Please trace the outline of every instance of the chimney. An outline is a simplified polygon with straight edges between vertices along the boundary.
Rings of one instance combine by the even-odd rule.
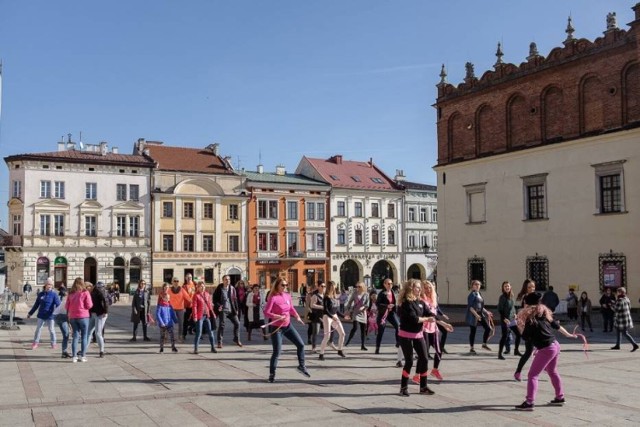
[[[57,151],[59,152],[66,151],[66,143],[64,141],[60,141],[59,143],[58,141],[58,147]]]
[[[405,181],[406,178],[404,174],[403,170],[397,169],[396,172],[395,179],[394,177],[395,181]]]
[[[119,154],[119,150],[118,147],[112,147],[112,153],[115,154]]]
[[[338,165],[341,165],[342,163],[343,158],[342,155],[335,155],[328,160]]]
[[[373,160],[371,156],[370,159],[368,163],[369,163],[369,167],[373,167]]]
[[[262,174],[264,173],[264,169],[262,164],[259,164],[257,167],[257,172],[258,174]]]
[[[69,140],[66,144],[66,149],[69,150],[75,150],[75,143],[70,141]]]
[[[99,145],[100,149],[100,154],[103,156],[107,154],[108,152],[108,143],[105,141],[101,141]]]
[[[206,150],[211,151],[214,155],[218,156],[219,154],[219,143],[214,143],[212,144],[211,144],[206,147]]]
[[[281,164],[276,166],[276,175],[280,176],[284,176],[286,174],[286,170],[284,165]]]

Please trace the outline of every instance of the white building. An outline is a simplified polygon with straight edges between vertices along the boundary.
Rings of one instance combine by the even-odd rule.
[[[401,225],[403,193],[395,183],[373,164],[372,159],[368,162],[345,161],[340,154],[327,159],[316,159],[304,157],[299,164],[296,173],[331,185],[329,212],[330,249],[331,257],[330,279],[346,287],[354,286],[357,281],[362,280],[380,288],[383,279],[390,278],[396,283],[405,279],[402,255],[403,237]]]
[[[100,281],[107,283],[117,282],[122,292],[126,291],[129,283],[135,284],[142,278],[149,280],[150,266],[150,174],[154,163],[140,155],[120,154],[115,146],[110,152],[106,142],[81,148],[70,142],[58,142],[58,152],[19,154],[6,157],[5,161],[9,170],[9,223],[10,245],[6,247],[7,285],[14,291],[21,291],[23,282],[29,281],[36,289],[42,286],[48,276],[53,276],[56,284],[70,286],[77,276],[93,283]]]

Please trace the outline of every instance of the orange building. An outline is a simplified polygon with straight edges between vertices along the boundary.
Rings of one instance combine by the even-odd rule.
[[[327,205],[330,188],[327,184],[310,179],[301,175],[287,174],[283,166],[278,166],[275,173],[265,173],[260,165],[257,172],[244,172],[249,199],[247,206],[248,243],[248,283],[264,285],[269,289],[278,278],[284,278],[288,280],[291,292],[300,292],[305,284],[327,279],[329,271],[328,242],[328,224]]]

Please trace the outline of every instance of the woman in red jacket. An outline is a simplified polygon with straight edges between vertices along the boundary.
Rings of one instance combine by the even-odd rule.
[[[198,354],[198,346],[204,327],[205,333],[208,333],[212,353],[218,353],[215,347],[216,341],[213,333],[211,320],[216,318],[213,312],[212,300],[209,293],[205,291],[205,287],[204,282],[199,281],[196,286],[196,292],[193,296],[192,301],[192,318],[195,324],[196,330],[194,341],[194,354]],[[215,319],[213,323],[215,326]]]

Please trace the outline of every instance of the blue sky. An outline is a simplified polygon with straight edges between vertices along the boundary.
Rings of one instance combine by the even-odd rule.
[[[436,184],[433,169],[437,156],[434,102],[441,64],[445,63],[451,84],[463,81],[465,61],[475,63],[476,76],[493,67],[497,42],[502,41],[505,62],[522,63],[528,54],[529,43],[534,40],[543,56],[564,41],[567,15],[572,14],[576,37],[597,38],[606,29],[606,14],[615,10],[621,29],[633,19],[632,0],[538,0],[531,2],[508,0],[385,0],[237,0],[139,1],[0,0],[0,58],[3,63],[2,117],[0,123],[0,156],[56,150],[56,142],[69,132],[78,141],[80,131],[86,144],[104,141],[129,153],[138,137],[163,141],[168,145],[200,147],[219,141],[222,154],[232,156],[232,164],[254,171],[260,159],[269,172],[281,163],[292,172],[303,155],[322,158],[341,153],[348,160],[372,160],[391,176],[400,168],[411,181]],[[0,170],[0,226],[7,229],[8,172],[4,163]]]

